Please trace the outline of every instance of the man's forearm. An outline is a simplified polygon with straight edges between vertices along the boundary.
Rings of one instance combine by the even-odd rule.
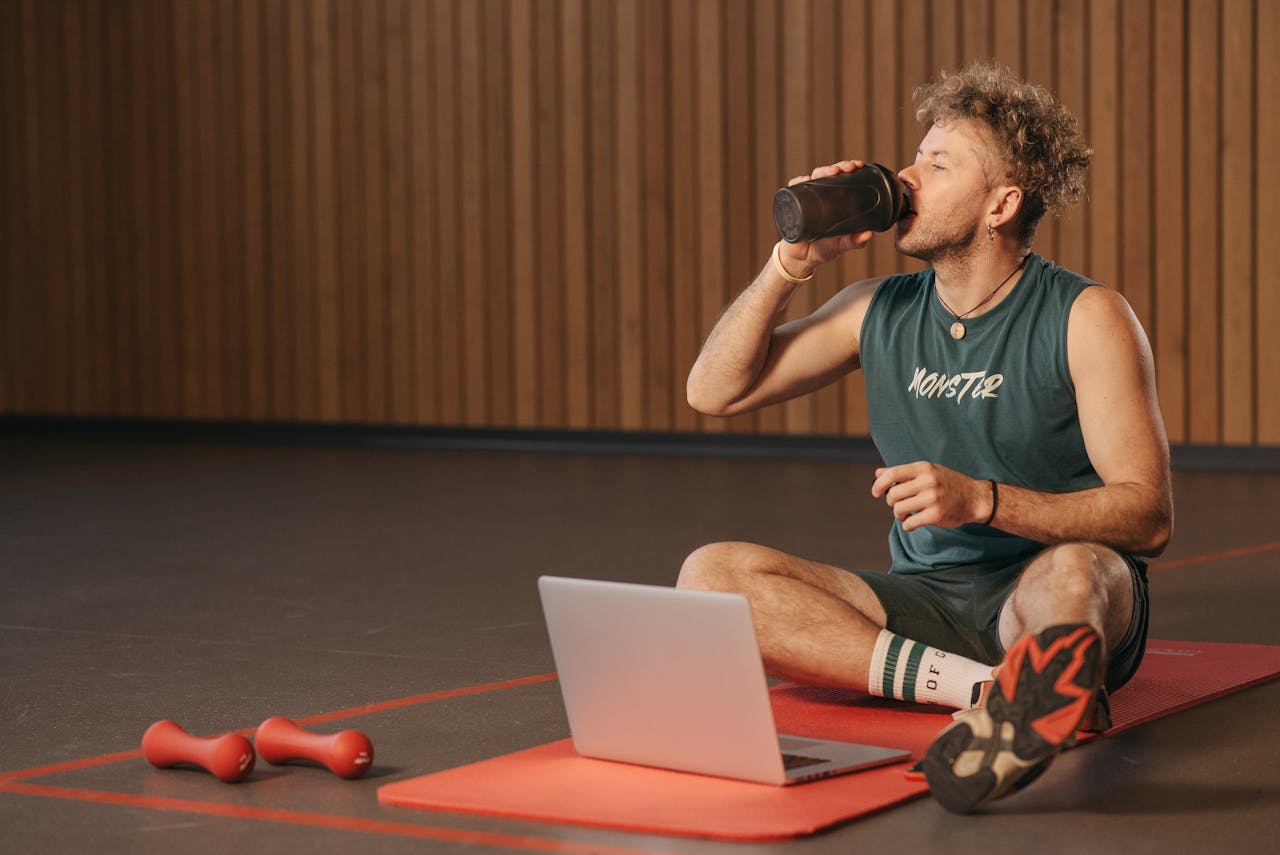
[[[1114,484],[1079,492],[1060,494],[1043,493],[1007,484],[998,484],[998,511],[990,524],[1009,533],[1047,544],[1083,541],[1099,543],[1127,553],[1154,556],[1163,551],[1172,532],[1173,516],[1171,499],[1161,489],[1139,484]]]

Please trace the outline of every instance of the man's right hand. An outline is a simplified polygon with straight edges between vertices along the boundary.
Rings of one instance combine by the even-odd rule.
[[[821,265],[830,262],[845,252],[865,247],[874,234],[871,230],[851,235],[842,235],[810,241],[802,241],[792,244],[782,242],[779,251],[779,260],[787,272],[796,279],[806,279]],[[817,167],[811,174],[794,177],[788,183],[789,187],[806,181],[852,172],[864,167],[865,163],[859,160],[846,160],[834,164]]]

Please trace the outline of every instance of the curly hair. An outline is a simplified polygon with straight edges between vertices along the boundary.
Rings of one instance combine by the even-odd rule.
[[[973,64],[958,73],[943,72],[936,82],[915,89],[916,117],[925,126],[963,119],[976,121],[987,128],[1004,157],[1006,172],[1004,178],[1022,189],[1025,196],[1019,223],[1019,239],[1029,245],[1044,214],[1058,214],[1076,202],[1085,191],[1085,177],[1093,154],[1074,116],[1044,87],[1026,82],[992,60]]]

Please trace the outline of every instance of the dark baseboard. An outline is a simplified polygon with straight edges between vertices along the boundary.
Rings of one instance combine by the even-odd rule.
[[[85,440],[152,441],[335,447],[386,447],[446,450],[546,453],[724,457],[756,459],[804,459],[876,462],[880,458],[871,440],[859,437],[684,433],[629,431],[503,429],[296,422],[271,422],[0,416],[0,436]],[[1280,474],[1280,447],[1258,446],[1181,444],[1172,447],[1173,468],[1179,471],[1211,471]]]

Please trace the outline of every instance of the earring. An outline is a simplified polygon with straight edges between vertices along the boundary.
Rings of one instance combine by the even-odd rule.
[[[994,241],[994,230],[990,223],[987,227],[987,231],[989,243]]]

